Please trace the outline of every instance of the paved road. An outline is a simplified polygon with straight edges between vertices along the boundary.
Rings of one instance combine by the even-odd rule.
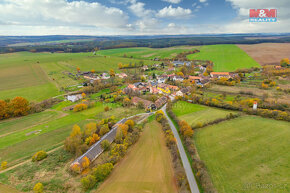
[[[182,161],[186,174],[190,188],[191,192],[194,193],[198,193],[200,192],[196,181],[190,164],[186,154],[177,130],[170,118],[168,116],[166,112],[166,105],[162,107],[162,110],[167,118],[172,131],[177,141],[177,145],[180,155]]]

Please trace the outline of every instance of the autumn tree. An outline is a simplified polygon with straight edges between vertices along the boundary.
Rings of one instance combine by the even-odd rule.
[[[12,111],[14,117],[15,116],[23,116],[28,114],[29,109],[30,109],[28,100],[24,99],[26,98],[20,97],[15,97],[10,103],[10,107]]]
[[[181,76],[184,77],[184,74],[181,72],[177,72],[177,76]]]
[[[84,169],[88,168],[90,164],[90,161],[86,156],[82,158],[81,163],[83,169]]]
[[[93,69],[92,68],[91,73],[95,73],[95,70]]]
[[[0,120],[5,119],[9,117],[9,111],[8,113],[9,108],[8,110],[8,105],[6,101],[0,100]]]
[[[105,110],[106,112],[110,110],[111,109],[107,106],[104,108],[104,112]]]
[[[97,182],[101,182],[102,181],[110,174],[113,169],[113,167],[114,167],[112,163],[104,163],[106,164],[99,165],[95,168],[94,168],[92,173],[95,177],[97,181]]]
[[[82,93],[82,97],[83,99],[86,98],[86,94],[84,93]]]
[[[290,61],[289,58],[285,58],[280,61],[280,65],[283,67],[288,67],[286,66],[290,65]]]
[[[89,190],[93,188],[96,184],[96,180],[95,176],[91,175],[88,175],[88,176],[82,178],[81,180],[82,188],[85,190]]]
[[[105,152],[106,151],[109,150],[110,146],[110,142],[108,140],[104,140],[101,142],[101,146]]]
[[[8,162],[7,161],[3,161],[2,163],[1,161],[1,170],[5,170],[7,167]]]
[[[96,132],[97,128],[97,124],[93,122],[86,124],[84,128],[84,133],[85,137],[92,136],[92,134]]]
[[[123,132],[123,136],[126,137],[128,132],[129,126],[125,124],[120,124],[119,127],[122,131]]]
[[[34,193],[43,193],[44,188],[42,183],[37,183],[34,187],[33,189]]]
[[[75,105],[75,106],[73,110],[75,112],[77,112],[82,111],[87,109],[89,107],[85,104],[79,104]]]
[[[72,129],[72,131],[69,137],[66,138],[65,143],[65,148],[68,152],[75,153],[77,152],[83,142],[82,137],[82,133],[80,127],[78,125],[74,125]]]
[[[79,72],[80,72],[80,68],[78,67],[75,69]]]
[[[132,130],[135,124],[136,123],[132,120],[130,119],[126,121],[125,124],[129,126],[129,130]]]

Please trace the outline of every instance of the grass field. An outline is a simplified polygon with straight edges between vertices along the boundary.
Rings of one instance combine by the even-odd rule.
[[[228,72],[229,71],[234,71],[238,69],[248,68],[255,67],[259,67],[261,66],[244,51],[235,45],[210,45],[206,46],[202,46],[199,53],[188,55],[189,60],[190,59],[205,60],[210,60],[214,62],[214,71],[219,72],[224,71]]]
[[[114,169],[112,173],[106,181],[100,186],[96,192],[107,193],[134,193],[139,192],[162,193],[170,193],[177,192],[177,189],[173,175],[173,171],[171,161],[171,155],[165,144],[165,141],[161,126],[156,121],[152,121],[146,125],[142,135],[137,143],[128,153],[125,157]]]
[[[190,125],[198,123],[198,122],[203,123],[213,121],[220,118],[224,118],[231,113],[235,114],[237,112],[231,111],[218,109],[201,105],[189,103],[184,101],[178,101],[178,102],[174,104],[173,109],[174,114],[181,120],[184,120],[190,124]]]
[[[99,51],[98,54],[101,55],[114,56],[123,57],[125,53],[128,57],[138,58],[141,59],[145,59],[164,58],[172,58],[178,54],[179,53],[199,48],[198,46],[192,47],[194,46],[180,46],[178,47],[173,47],[157,49],[143,47],[137,48],[139,47],[131,48],[124,48],[105,50]]]
[[[9,121],[0,122],[0,161],[8,161],[10,167],[32,156],[36,152],[40,150],[48,151],[63,144],[64,141],[71,131],[73,125],[77,124],[81,126],[81,128],[87,123],[93,120],[98,120],[102,118],[107,118],[113,115],[117,118],[121,118],[142,112],[142,110],[135,108],[124,108],[114,104],[106,104],[96,103],[95,107],[77,113],[71,112],[51,111],[35,114]],[[110,106],[111,110],[107,112],[104,112],[104,106]],[[1,135],[5,135],[2,138]]]
[[[290,124],[286,122],[252,116],[246,116],[232,120],[198,130],[195,135],[195,140],[200,158],[204,161],[214,184],[218,192],[290,192],[290,188],[289,184],[290,178],[289,172],[290,164],[290,154],[289,150],[290,144]]]
[[[139,63],[140,59],[134,59],[111,56],[103,57],[105,56],[95,56],[91,53],[41,53],[19,52],[20,53],[4,54],[0,54],[0,99],[13,98],[17,96],[22,96],[30,100],[40,101],[60,94],[59,89],[82,83],[78,80],[74,80],[66,74],[70,72],[76,73],[76,68],[79,67],[83,71],[89,71],[93,69],[97,72],[104,72],[113,69],[118,73],[118,63],[128,64],[131,63]],[[145,59],[144,64],[152,64],[155,62]]]

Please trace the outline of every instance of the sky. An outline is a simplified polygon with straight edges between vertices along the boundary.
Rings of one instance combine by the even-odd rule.
[[[190,34],[213,34],[236,33],[286,33],[290,32],[290,0],[81,0],[0,0],[0,35],[167,35]],[[278,15],[278,21],[271,23],[261,22],[263,23],[249,22],[249,9],[277,9]]]

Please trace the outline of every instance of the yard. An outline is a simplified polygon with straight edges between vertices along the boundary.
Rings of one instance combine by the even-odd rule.
[[[205,163],[213,182],[218,192],[289,192],[290,188],[289,184],[290,178],[289,172],[290,162],[290,155],[289,151],[290,141],[290,126],[289,122],[279,121],[253,116],[245,116],[239,118],[197,130],[195,136],[195,140],[199,155]]]
[[[107,180],[100,186],[96,192],[109,193],[129,193],[144,192],[159,193],[163,192],[170,193],[177,192],[177,188],[175,182],[171,160],[171,155],[165,144],[165,141],[161,126],[156,121],[152,121],[145,126],[143,133],[138,141],[127,154],[124,159],[120,161]]]
[[[173,109],[174,114],[181,120],[185,120],[189,125],[194,125],[198,123],[204,123],[208,122],[213,121],[220,118],[224,118],[231,113],[235,114],[237,112],[214,108],[196,104],[189,103],[184,101],[178,101],[178,102],[174,104]]]
[[[210,60],[214,62],[214,66],[213,67],[214,71],[219,72],[224,72],[222,71],[229,72],[234,71],[238,69],[241,69],[255,67],[260,67],[260,65],[244,51],[235,45],[209,45],[207,46],[202,46],[199,53],[188,55],[188,58],[192,60],[194,59],[199,60]]]

